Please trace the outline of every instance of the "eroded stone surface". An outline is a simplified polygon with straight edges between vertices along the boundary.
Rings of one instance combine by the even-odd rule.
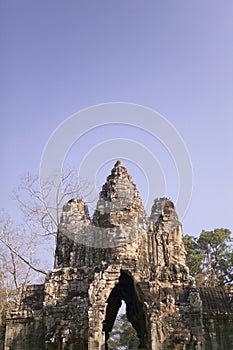
[[[58,231],[54,269],[48,274],[44,286],[30,286],[24,295],[21,304],[8,316],[6,333],[5,350],[67,350],[100,350],[107,349],[106,343],[122,300],[126,303],[128,318],[137,332],[140,343],[140,349],[155,350],[169,349],[173,350],[188,349],[229,349],[233,346],[232,333],[233,329],[232,325],[233,313],[229,289],[196,289],[185,262],[185,252],[182,235],[182,228],[171,200],[167,198],[156,199],[152,208],[151,215],[147,217],[138,191],[127,171],[121,163],[117,162],[101,191],[94,215],[90,218],[87,207],[82,200],[75,199],[70,201],[64,206]]]

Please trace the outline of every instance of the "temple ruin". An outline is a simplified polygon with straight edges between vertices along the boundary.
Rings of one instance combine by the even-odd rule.
[[[71,200],[64,206],[58,230],[54,268],[47,276],[43,285],[30,285],[24,293],[21,304],[7,316],[4,350],[104,350],[108,348],[107,341],[122,301],[126,304],[127,317],[136,331],[140,342],[139,349],[152,350],[181,350],[186,349],[209,350],[233,350],[233,306],[231,290],[226,288],[195,287],[194,278],[190,277],[186,262],[186,254],[183,242],[182,227],[178,219],[174,205],[170,199],[164,198],[155,199],[149,218],[146,213],[138,191],[125,167],[118,160],[103,186],[93,217],[89,216],[88,209],[83,200],[75,199]]]

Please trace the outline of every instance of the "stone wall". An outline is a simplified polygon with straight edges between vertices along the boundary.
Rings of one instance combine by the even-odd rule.
[[[102,189],[93,217],[89,216],[88,209],[83,200],[73,199],[64,206],[58,231],[54,268],[47,276],[43,286],[28,286],[20,305],[8,315],[6,331],[5,350],[87,350],[100,350],[107,349],[107,341],[122,301],[125,300],[127,316],[137,333],[140,343],[140,349],[155,350],[165,350],[195,349],[199,350],[220,349],[228,350],[233,347],[232,330],[232,318],[233,312],[230,291],[223,289],[197,289],[189,275],[185,260],[185,251],[183,243],[182,228],[177,216],[174,205],[169,198],[156,199],[149,218],[146,213],[138,192],[131,177],[121,163],[117,162]]]

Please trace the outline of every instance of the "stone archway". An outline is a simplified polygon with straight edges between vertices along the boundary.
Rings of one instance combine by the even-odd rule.
[[[122,271],[120,276],[119,281],[115,286],[111,292],[107,301],[107,306],[106,315],[105,319],[103,323],[103,330],[105,333],[105,350],[109,349],[108,348],[107,342],[109,338],[109,335],[112,330],[117,314],[121,305],[122,299],[126,305],[126,314],[129,321],[133,327],[136,331],[139,339],[139,349],[147,349],[147,338],[146,319],[145,314],[143,309],[143,305],[140,301],[137,294],[133,279],[127,272]]]
[[[44,285],[29,286],[20,293],[21,298],[15,309],[7,315],[5,343],[5,350],[56,350],[104,350],[122,300],[126,303],[128,319],[138,334],[141,350],[183,349],[220,348],[225,350],[233,347],[232,334],[233,307],[230,301],[231,289],[203,288],[197,289],[189,275],[185,260],[185,250],[182,237],[182,228],[172,202],[167,198],[160,198],[155,200],[150,217],[146,214],[138,191],[132,181],[131,177],[121,163],[117,162],[103,187],[92,220],[89,216],[86,205],[82,199],[71,200],[64,206],[57,238],[55,268],[48,274]],[[94,226],[98,228],[109,228],[107,236],[96,235],[97,245],[83,244],[88,232]],[[99,241],[112,243],[106,246],[99,245]]]

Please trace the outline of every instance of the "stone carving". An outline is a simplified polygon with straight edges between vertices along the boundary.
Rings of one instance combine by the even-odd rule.
[[[71,200],[64,206],[58,231],[54,269],[47,275],[44,285],[30,286],[24,294],[21,304],[8,315],[4,350],[102,350],[107,349],[107,341],[122,301],[126,303],[127,317],[137,332],[141,349],[153,350],[168,349],[174,350],[189,349],[229,349],[233,347],[232,332],[233,311],[230,290],[219,288],[196,288],[186,266],[181,224],[178,219],[173,202],[168,198],[155,199],[149,218],[145,211],[139,193],[123,165],[118,160],[103,187],[92,219],[89,215],[88,209],[83,200],[75,199]]]

